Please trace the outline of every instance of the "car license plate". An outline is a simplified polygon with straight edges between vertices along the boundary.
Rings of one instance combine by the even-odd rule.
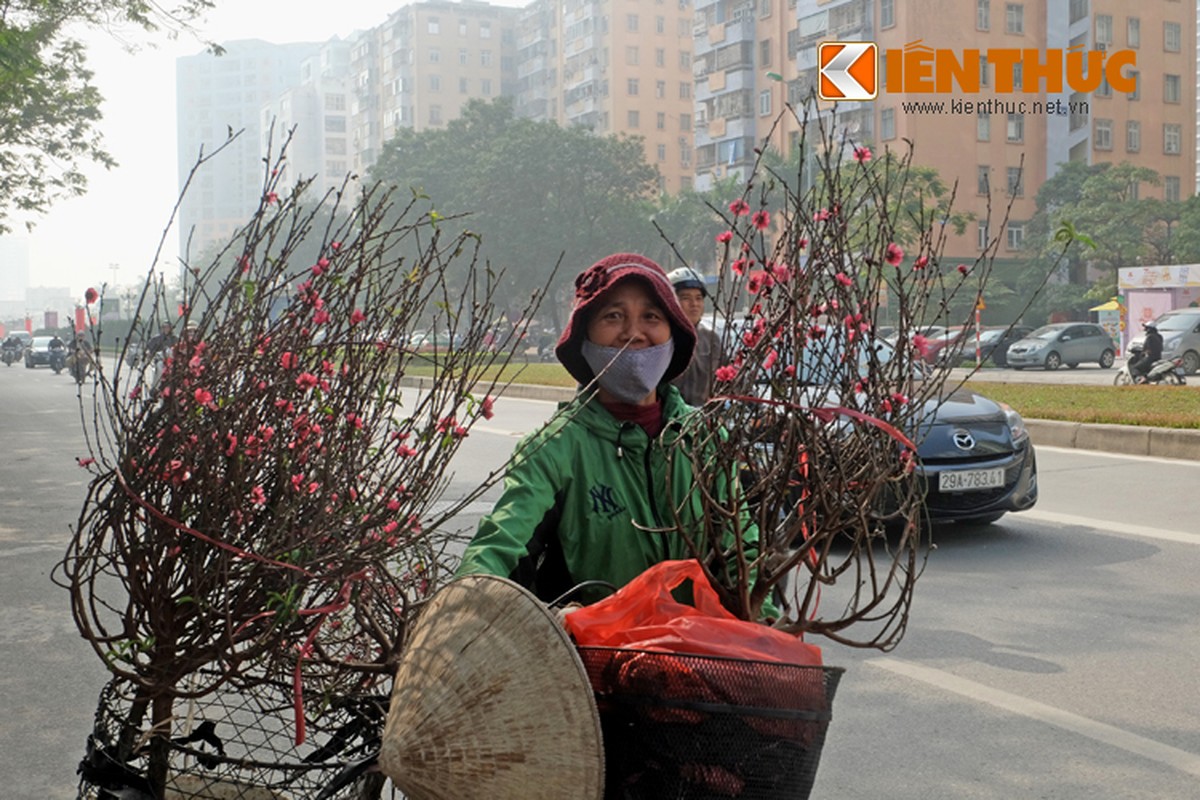
[[[943,492],[959,492],[981,490],[1004,486],[1004,468],[999,468],[989,469],[953,471],[941,472],[939,476],[939,490]]]

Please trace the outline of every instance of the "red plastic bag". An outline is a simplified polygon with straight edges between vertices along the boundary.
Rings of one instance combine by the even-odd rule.
[[[806,666],[821,666],[822,660],[820,647],[803,642],[800,638],[759,623],[741,620],[725,609],[697,560],[663,561],[649,568],[610,597],[567,614],[564,624],[579,646],[604,646],[776,662]],[[671,592],[691,580],[694,606],[676,601]]]

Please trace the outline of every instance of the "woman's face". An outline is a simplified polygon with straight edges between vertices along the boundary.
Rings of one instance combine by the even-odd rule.
[[[607,347],[637,349],[664,344],[671,338],[671,330],[667,316],[650,291],[640,280],[627,280],[604,292],[598,300],[587,325],[587,338],[595,345]]]

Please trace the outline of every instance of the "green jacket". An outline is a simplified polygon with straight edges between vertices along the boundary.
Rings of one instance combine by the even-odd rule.
[[[701,537],[699,491],[693,487],[691,465],[685,452],[667,460],[672,445],[691,446],[684,422],[691,409],[674,386],[660,386],[666,425],[661,436],[653,440],[635,423],[618,421],[598,402],[583,394],[563,405],[543,428],[523,439],[505,479],[503,492],[492,512],[481,520],[477,533],[466,550],[458,574],[486,573],[511,578],[548,602],[585,580],[601,580],[620,587],[656,562],[695,557],[680,533],[649,530],[675,526],[673,506],[679,509],[679,525]],[[609,594],[595,587],[574,598],[590,603]],[[757,543],[757,530],[750,526],[746,538]]]

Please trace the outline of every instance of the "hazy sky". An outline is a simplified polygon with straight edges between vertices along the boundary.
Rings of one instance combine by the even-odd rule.
[[[90,188],[86,196],[58,203],[29,235],[30,286],[65,286],[78,296],[89,286],[137,283],[154,264],[155,253],[177,198],[176,157],[175,58],[202,52],[202,44],[187,35],[174,42],[158,37],[155,46],[130,55],[107,33],[86,34],[95,83],[104,97],[102,129],[108,151],[121,165],[111,171],[88,169]],[[235,39],[257,38],[276,43],[324,40],[383,23],[388,13],[406,4],[406,0],[352,0],[340,3],[311,0],[216,0],[217,7],[200,26],[204,37],[218,42]],[[173,230],[164,249],[167,265],[174,264],[178,237]],[[528,0],[492,0],[494,5],[523,6]]]

